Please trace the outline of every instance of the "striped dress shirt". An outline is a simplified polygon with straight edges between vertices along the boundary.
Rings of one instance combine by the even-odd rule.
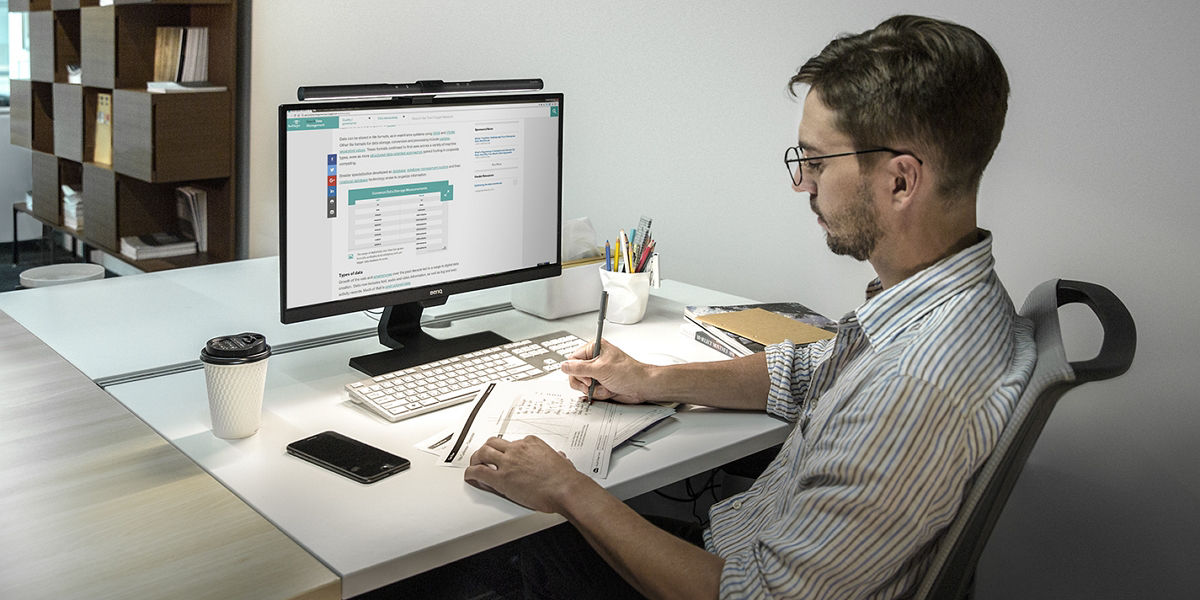
[[[980,241],[883,291],[877,279],[868,286],[867,301],[840,321],[835,339],[799,347],[787,342],[766,348],[770,382],[767,412],[796,423],[778,455],[748,490],[712,506],[705,547],[725,560],[720,587],[721,598],[893,598],[911,595],[927,565],[938,538],[954,517],[970,478],[989,455],[1031,374],[1036,357],[1031,323],[1018,315],[994,271],[990,233],[980,229]]]

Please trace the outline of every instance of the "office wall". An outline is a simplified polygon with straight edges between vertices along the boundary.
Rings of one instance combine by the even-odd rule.
[[[293,100],[297,85],[538,76],[566,95],[565,214],[590,216],[602,233],[633,225],[640,214],[654,216],[666,276],[766,299],[800,299],[835,317],[858,305],[870,268],[828,253],[806,200],[788,187],[780,155],[793,142],[800,106],[785,93],[785,82],[797,66],[839,32],[862,30],[897,12],[926,13],[972,25],[993,43],[1008,67],[1013,89],[1008,125],[980,195],[980,223],[996,233],[997,269],[1018,301],[1038,282],[1059,276],[1105,283],[1127,302],[1139,325],[1138,361],[1124,378],[1079,389],[1066,397],[1050,421],[981,564],[979,598],[1064,598],[1191,597],[1200,582],[1200,501],[1200,408],[1195,377],[1200,335],[1196,314],[1200,171],[1195,168],[1200,112],[1193,107],[1200,88],[1200,45],[1195,41],[1200,5],[1192,1],[1157,2],[1152,9],[1116,1],[965,3],[946,0],[886,3],[791,1],[744,3],[701,1],[567,3],[350,0],[334,8],[320,0],[257,0],[253,5],[250,183],[251,255],[276,253],[276,104]],[[1073,357],[1087,359],[1100,343],[1084,310],[1071,310],[1066,325]]]

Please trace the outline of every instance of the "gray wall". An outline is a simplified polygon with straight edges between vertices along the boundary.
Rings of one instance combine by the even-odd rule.
[[[256,257],[277,252],[275,105],[294,100],[297,85],[538,76],[566,95],[565,215],[588,215],[604,234],[634,224],[641,213],[654,216],[666,276],[766,300],[799,299],[834,317],[857,306],[871,269],[828,253],[805,198],[790,191],[781,162],[782,150],[793,143],[801,107],[785,93],[785,82],[795,68],[839,32],[859,32],[900,11],[945,17],[974,27],[992,42],[1007,65],[1013,88],[1008,125],[980,194],[980,224],[995,231],[998,270],[1018,303],[1038,282],[1058,276],[1106,284],[1127,302],[1139,325],[1139,360],[1124,378],[1079,389],[1066,397],[1052,418],[982,562],[979,598],[1064,598],[1192,597],[1200,581],[1200,485],[1196,353],[1200,340],[1196,309],[1200,171],[1194,167],[1200,122],[1194,103],[1200,89],[1200,2],[1054,2],[1019,0],[997,3],[937,1],[888,3],[692,1],[565,3],[348,0],[336,6],[320,0],[257,0],[253,5],[250,182],[250,253]],[[1086,312],[1070,310],[1066,327],[1073,358],[1088,358],[1099,345]]]

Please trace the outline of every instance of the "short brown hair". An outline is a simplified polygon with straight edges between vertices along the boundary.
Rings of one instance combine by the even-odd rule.
[[[977,192],[982,174],[1001,138],[1010,86],[1000,59],[988,42],[968,27],[925,17],[907,15],[890,18],[871,30],[834,39],[818,54],[807,61],[788,84],[793,95],[798,84],[807,84],[836,115],[839,128],[861,149],[879,146],[917,144],[909,148],[940,168],[942,193],[953,195]]]

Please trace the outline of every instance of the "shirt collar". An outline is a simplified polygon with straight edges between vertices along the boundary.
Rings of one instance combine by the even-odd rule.
[[[971,246],[941,260],[887,289],[883,289],[878,278],[867,285],[867,301],[854,312],[872,347],[878,348],[888,343],[917,320],[962,290],[979,282],[991,274],[994,263],[991,232],[979,228],[980,240]]]

